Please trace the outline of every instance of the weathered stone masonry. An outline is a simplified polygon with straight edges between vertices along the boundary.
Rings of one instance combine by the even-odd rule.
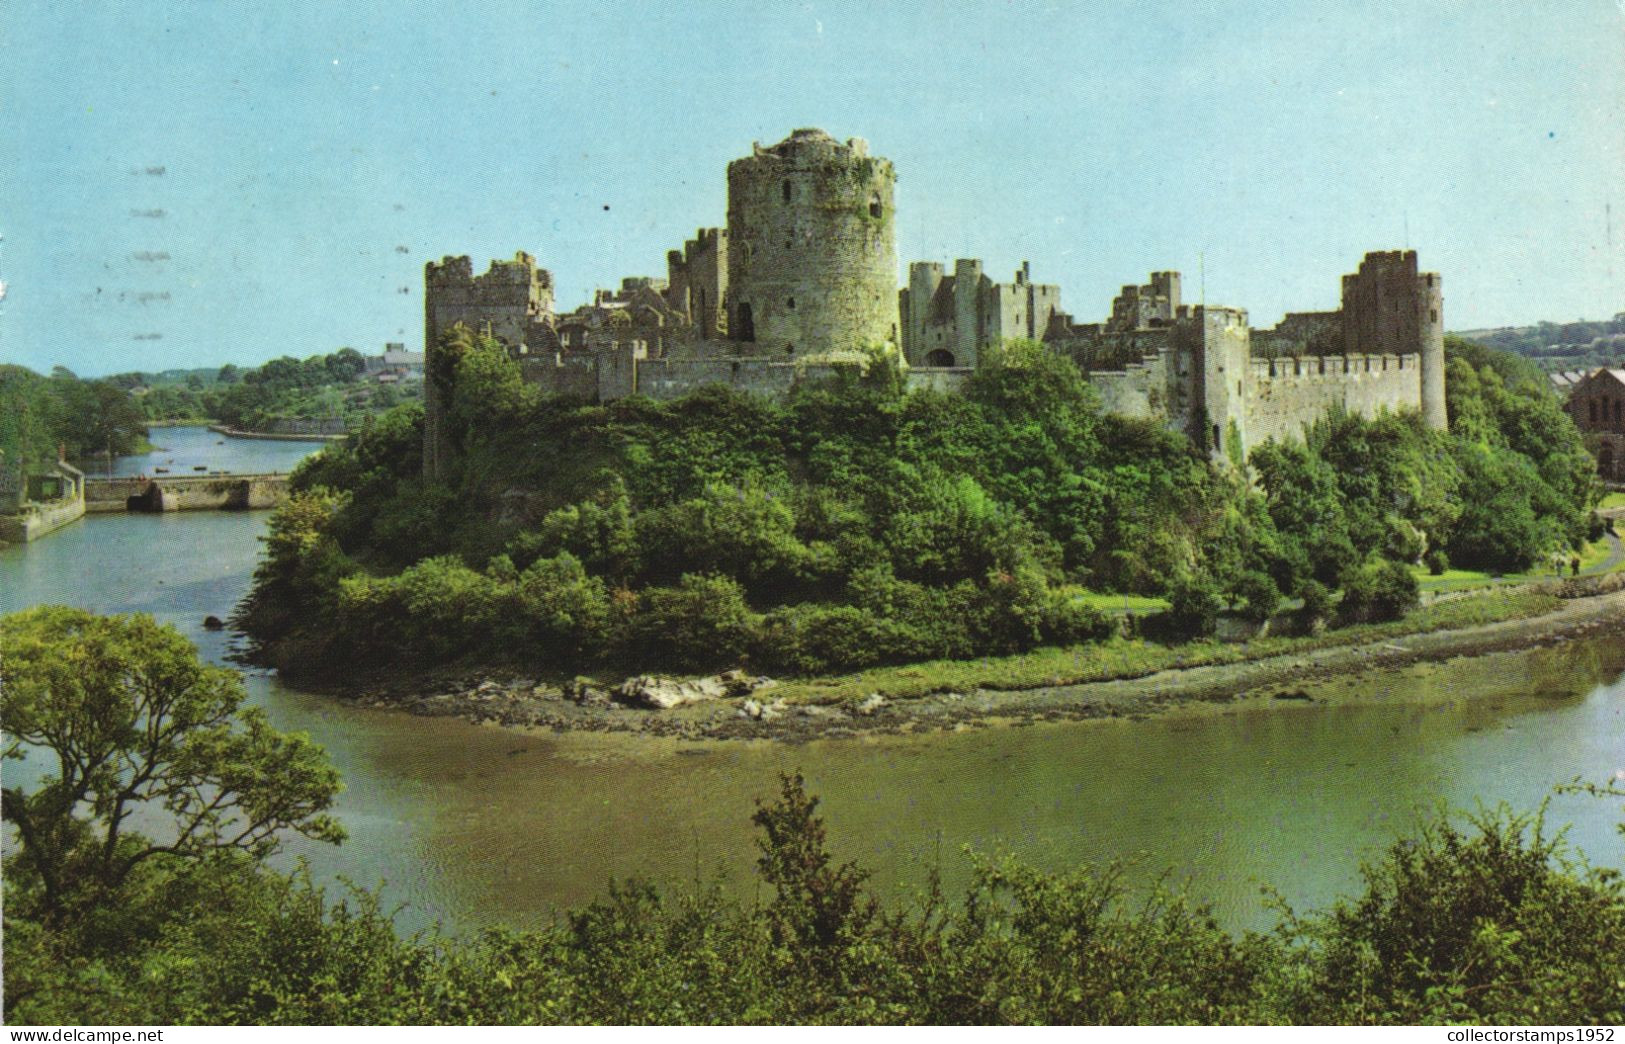
[[[1445,426],[1442,291],[1438,274],[1419,272],[1415,251],[1368,253],[1356,272],[1344,277],[1340,310],[1289,314],[1272,330],[1251,330],[1244,309],[1183,303],[1179,272],[1155,272],[1146,284],[1124,286],[1103,323],[1078,324],[1060,308],[1060,287],[1033,283],[1025,262],[1009,284],[993,283],[976,259],[959,259],[950,276],[938,262],[913,263],[907,285],[898,291],[893,167],[856,138],[842,144],[819,130],[803,129],[728,165],[728,228],[704,228],[667,258],[667,278],[631,277],[567,315],[554,313],[552,275],[523,252],[475,277],[468,257],[450,257],[426,267],[425,346],[456,322],[502,341],[520,362],[526,379],[550,391],[604,401],[635,394],[672,399],[712,383],[777,396],[802,381],[854,363],[846,350],[890,344],[908,363],[910,386],[954,390],[981,363],[987,350],[1012,337],[1038,339],[1088,372],[1108,411],[1164,422],[1220,455],[1241,455],[1266,439],[1295,437],[1331,410],[1370,415],[1384,409],[1416,408],[1435,429]],[[426,387],[425,470],[438,475],[446,457],[440,385],[431,371]]]

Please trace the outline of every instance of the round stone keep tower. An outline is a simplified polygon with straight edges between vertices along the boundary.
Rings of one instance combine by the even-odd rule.
[[[734,341],[757,344],[760,354],[791,356],[898,341],[897,266],[895,242],[894,169],[888,160],[869,156],[862,138],[841,144],[819,129],[800,129],[770,148],[753,147],[753,155],[731,162],[728,168],[728,334]]]

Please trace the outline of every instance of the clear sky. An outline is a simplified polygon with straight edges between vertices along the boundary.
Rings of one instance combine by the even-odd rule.
[[[82,374],[256,361],[401,340],[421,348],[422,264],[452,252],[486,260],[527,249],[554,272],[562,310],[629,274],[664,275],[664,253],[702,226],[725,223],[725,163],[804,125],[862,138],[896,165],[900,261],[978,257],[1002,280],[1025,258],[1079,319],[1103,318],[1116,288],[1155,269],[1180,268],[1193,298],[1243,307],[1261,327],[1287,311],[1336,308],[1340,276],[1367,250],[1412,246],[1444,279],[1449,328],[1611,316],[1625,306],[1625,0],[1208,0],[1204,2],[747,2],[211,3],[6,0],[0,20],[0,244],[0,358],[44,370],[60,363]]]

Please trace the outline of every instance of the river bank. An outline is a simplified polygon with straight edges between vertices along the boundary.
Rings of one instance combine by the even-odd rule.
[[[366,706],[404,710],[417,715],[452,717],[524,731],[632,733],[689,740],[761,740],[787,742],[1105,718],[1135,718],[1215,704],[1307,700],[1303,686],[1341,677],[1357,683],[1362,672],[1520,650],[1625,631],[1625,584],[1617,577],[1539,585],[1520,594],[1498,593],[1456,599],[1463,606],[1499,600],[1504,619],[1429,629],[1442,618],[1419,612],[1406,620],[1310,637],[1164,647],[1122,640],[1091,650],[1104,666],[1096,678],[1055,680],[1056,684],[938,684],[926,691],[888,683],[887,675],[908,677],[909,669],[870,672],[870,677],[783,682],[736,673],[696,680],[634,679],[613,688],[582,681],[557,684],[511,675],[454,675],[375,680],[356,689],[324,685],[329,692]],[[1362,698],[1356,684],[1345,687],[1349,699]]]
[[[1606,779],[1625,764],[1625,652],[1614,631],[1600,638],[1385,671],[1350,672],[1328,682],[1252,687],[1241,700],[1192,701],[1073,723],[1033,714],[1031,727],[984,727],[1019,716],[969,718],[962,729],[935,717],[905,728],[898,695],[886,717],[781,718],[768,724],[806,729],[807,742],[689,739],[627,728],[627,722],[680,720],[685,712],[587,710],[616,718],[621,731],[511,727],[367,707],[256,669],[243,678],[251,699],[280,730],[306,732],[323,745],[349,785],[333,811],[351,836],[344,846],[297,845],[287,859],[306,858],[317,882],[389,882],[384,894],[402,930],[549,923],[554,911],[601,899],[606,878],[635,876],[662,883],[692,881],[696,865],[725,868],[748,901],[754,866],[752,803],[776,791],[778,773],[801,771],[824,803],[838,860],[858,859],[903,900],[937,867],[951,891],[970,880],[960,848],[1008,849],[1049,869],[1143,853],[1141,883],[1172,867],[1228,929],[1268,928],[1274,916],[1259,904],[1259,882],[1272,882],[1296,908],[1318,908],[1359,886],[1359,862],[1414,826],[1414,810],[1487,801],[1534,809],[1560,781]],[[247,592],[268,515],[252,511],[92,515],[39,543],[0,550],[0,612],[61,603],[105,613],[145,612],[178,627],[211,662],[229,666],[233,634],[204,628],[207,615],[226,617]],[[872,687],[917,694],[936,680],[916,666],[832,679],[791,681],[730,702],[817,699],[855,706]],[[287,470],[313,443],[240,442],[195,429],[164,439],[200,462],[241,471]],[[1617,804],[1571,795],[1554,798],[1547,822],[1574,824],[1570,837],[1601,865],[1625,866]],[[1108,648],[1107,662],[1241,655],[1289,638],[1241,646]],[[1018,662],[961,665],[1006,687],[1053,667],[1038,653]],[[819,729],[872,723],[898,734],[841,739]],[[50,767],[33,759],[6,767],[22,781]],[[449,677],[416,686],[418,696],[458,691]],[[544,707],[556,715],[582,713],[562,696]],[[1276,701],[1271,694],[1301,689],[1313,700]],[[135,459],[119,471],[151,470],[152,460]]]
[[[341,441],[348,436],[344,434],[252,432],[228,427],[220,424],[211,423],[207,425],[209,431],[235,438],[251,440],[324,443]]]

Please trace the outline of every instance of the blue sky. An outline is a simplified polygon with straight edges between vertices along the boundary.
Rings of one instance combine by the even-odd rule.
[[[8,0],[0,30],[0,278],[11,285],[0,316],[0,358],[43,370],[60,363],[82,374],[238,362],[421,339],[422,263],[449,253],[472,253],[477,267],[525,248],[554,272],[562,309],[628,274],[664,274],[664,254],[700,226],[724,223],[726,162],[803,125],[863,138],[896,164],[900,260],[982,257],[998,279],[1029,259],[1036,280],[1061,284],[1063,306],[1082,319],[1102,318],[1117,287],[1162,267],[1183,269],[1191,296],[1237,305],[1268,326],[1285,311],[1336,307],[1339,279],[1367,249],[1417,248],[1424,266],[1443,273],[1450,328],[1609,316],[1625,308],[1625,7],[1620,0],[1367,0],[1184,3],[826,2],[385,4],[114,2],[86,5]]]

